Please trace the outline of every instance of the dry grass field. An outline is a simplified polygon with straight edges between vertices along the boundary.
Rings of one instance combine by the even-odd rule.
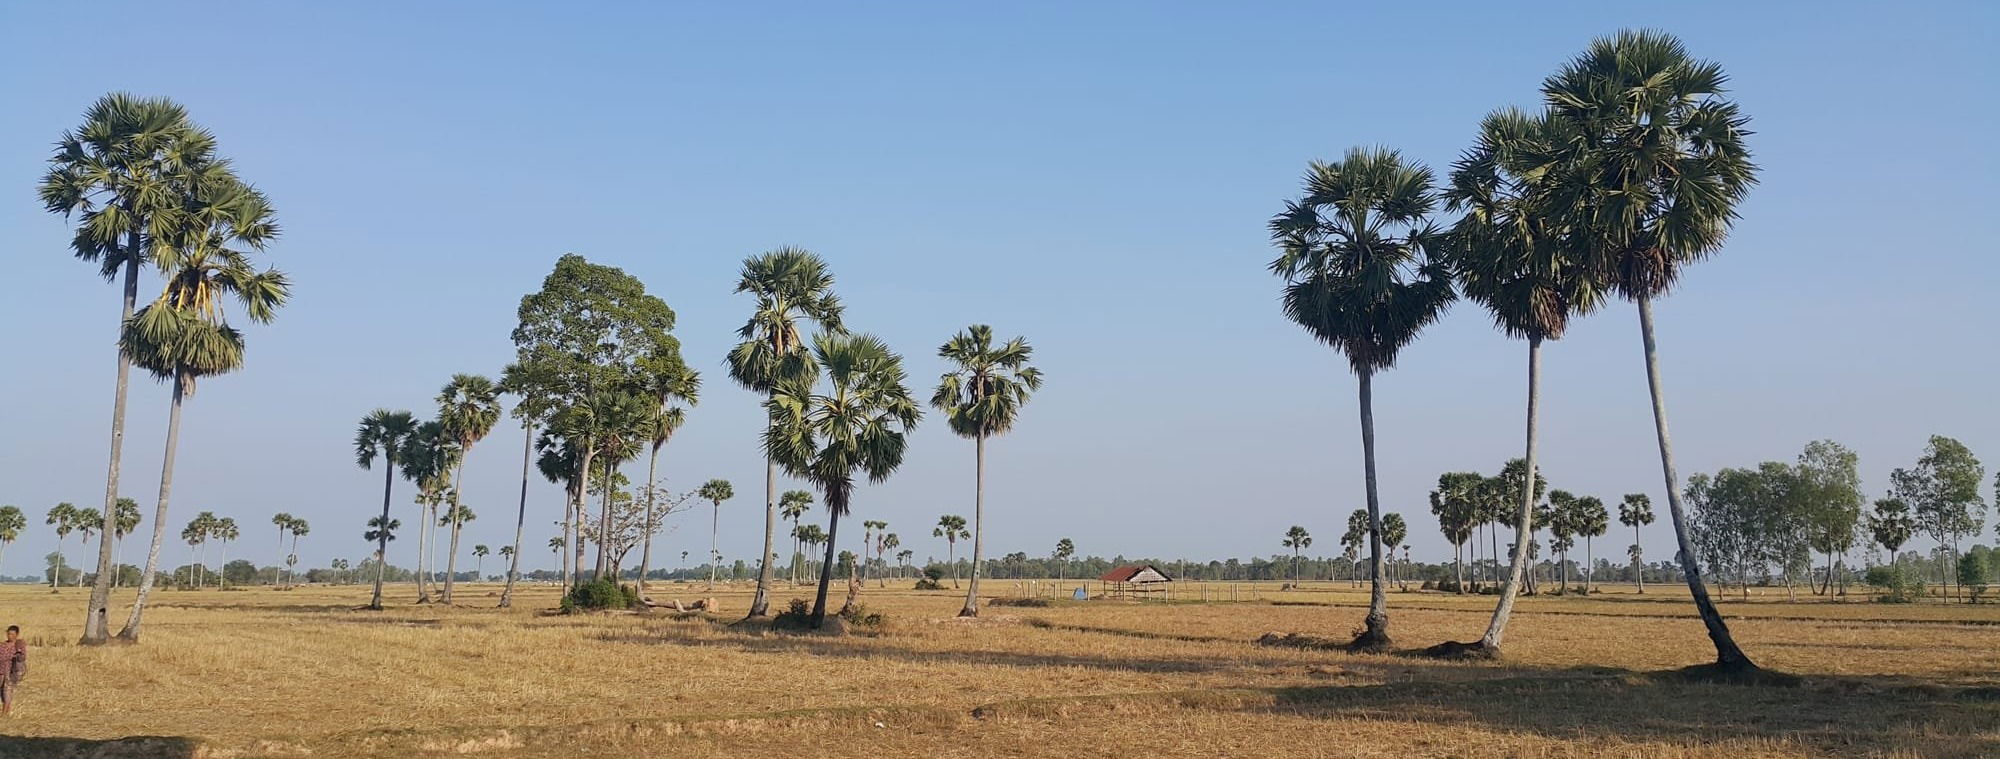
[[[1800,676],[1795,684],[1752,686],[1691,681],[1673,670],[1708,660],[1707,643],[1684,598],[1658,587],[1639,597],[1628,586],[1591,598],[1523,598],[1501,662],[1456,663],[1255,645],[1267,630],[1344,636],[1358,624],[1365,593],[1335,582],[1292,592],[1238,586],[1240,602],[1059,602],[1046,607],[991,606],[976,623],[951,619],[961,601],[952,593],[868,588],[862,602],[889,617],[883,627],[839,637],[732,628],[749,588],[717,590],[727,614],[550,615],[555,589],[537,586],[514,611],[492,609],[498,586],[471,585],[456,608],[409,605],[410,587],[394,587],[388,612],[357,611],[365,586],[158,593],[140,647],[75,647],[83,592],[0,586],[0,623],[21,623],[33,647],[31,672],[14,718],[0,727],[0,756],[377,756],[604,757],[769,755],[827,757],[1159,756],[1414,757],[1506,756],[1755,757],[1833,756],[1964,757],[2000,755],[2000,606],[1785,602],[1781,594],[1723,603],[1741,642],[1764,666]],[[1479,635],[1492,599],[1425,593],[1393,593],[1393,635],[1406,648]],[[667,585],[654,596],[694,599],[700,585]],[[809,588],[782,589],[778,599],[809,596]],[[991,591],[1015,593],[1014,582],[992,582]]]

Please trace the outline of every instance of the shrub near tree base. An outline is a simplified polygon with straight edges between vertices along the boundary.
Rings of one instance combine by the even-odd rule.
[[[597,579],[577,585],[561,602],[561,610],[566,613],[630,608],[639,604],[636,591],[628,586],[622,586],[609,579]]]

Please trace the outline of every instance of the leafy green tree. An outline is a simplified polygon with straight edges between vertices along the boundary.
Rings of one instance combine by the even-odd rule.
[[[26,517],[19,507],[11,505],[0,506],[0,556],[4,556],[4,550],[17,540],[27,527]]]
[[[1891,472],[1892,495],[1910,505],[1916,529],[1929,535],[1949,551],[1939,555],[1939,575],[1947,585],[1947,595],[1952,593],[1949,583],[1952,578],[1947,562],[1958,553],[1958,542],[1963,535],[1974,535],[1983,530],[1984,501],[1979,492],[1984,476],[1984,467],[1966,446],[1954,439],[1942,436],[1932,436],[1914,468],[1898,468]]]
[[[1631,527],[1634,532],[1634,541],[1629,551],[1638,587],[1638,593],[1644,594],[1643,552],[1639,528],[1644,525],[1652,523],[1655,518],[1649,496],[1642,493],[1633,493],[1624,495],[1620,505],[1619,519],[1621,524]]]
[[[1528,563],[1537,497],[1529,487],[1530,476],[1539,477],[1536,467],[1541,344],[1546,340],[1560,340],[1572,320],[1597,309],[1603,299],[1584,247],[1570,235],[1554,212],[1579,181],[1577,167],[1549,159],[1574,138],[1574,130],[1547,114],[1531,115],[1512,108],[1490,114],[1482,123],[1474,146],[1454,164],[1446,197],[1451,208],[1466,212],[1451,232],[1451,253],[1460,288],[1467,298],[1487,308],[1498,328],[1509,336],[1528,341],[1526,444],[1513,521],[1519,539],[1489,627],[1477,645],[1485,654],[1497,653]]]
[[[1818,593],[1832,593],[1836,574],[1845,575],[1838,568],[1839,561],[1853,545],[1861,519],[1864,497],[1861,491],[1857,454],[1832,440],[1820,440],[1808,444],[1793,468],[1800,508],[1804,509],[1809,547],[1826,557],[1824,582]]]
[[[954,589],[958,587],[957,567],[955,561],[955,544],[957,540],[971,538],[971,533],[965,529],[966,521],[962,516],[954,515],[942,515],[933,531],[933,537],[943,537],[948,542],[948,563],[952,570],[952,576],[954,583]]]
[[[1455,593],[1465,593],[1465,575],[1463,567],[1463,548],[1472,535],[1477,514],[1477,507],[1474,493],[1484,478],[1475,472],[1448,472],[1439,476],[1437,488],[1429,493],[1430,508],[1443,534],[1454,549],[1454,571]]]
[[[650,557],[654,534],[657,530],[659,485],[656,467],[660,451],[685,422],[687,409],[699,403],[700,375],[685,364],[676,343],[671,351],[647,357],[638,363],[642,374],[638,381],[644,393],[656,402],[650,429],[650,454],[644,495],[646,500],[641,563],[636,582],[638,598],[643,602],[647,599],[647,579],[651,566]]]
[[[717,478],[709,480],[698,489],[697,496],[703,500],[709,501],[712,505],[710,572],[709,586],[712,587],[716,579],[716,572],[720,559],[718,544],[719,524],[719,510],[722,503],[734,497],[733,486],[729,481]]]
[[[1578,189],[1555,207],[1553,217],[1592,251],[1595,268],[1614,292],[1636,302],[1664,479],[1682,567],[1693,599],[1717,653],[1717,666],[1729,671],[1756,668],[1733,639],[1703,584],[1674,466],[1653,323],[1652,301],[1672,290],[1684,268],[1719,250],[1757,173],[1746,145],[1748,117],[1723,96],[1727,76],[1719,65],[1693,58],[1677,38],[1657,31],[1626,31],[1594,41],[1587,50],[1544,81],[1543,92],[1551,114],[1570,136],[1557,163],[1582,167]]]
[[[1443,233],[1428,217],[1437,203],[1431,171],[1391,150],[1354,148],[1337,162],[1312,162],[1306,174],[1303,198],[1290,202],[1270,223],[1271,235],[1282,252],[1269,268],[1285,281],[1282,306],[1287,317],[1345,356],[1357,377],[1366,500],[1371,522],[1371,600],[1364,631],[1353,641],[1356,649],[1384,648],[1390,644],[1381,539],[1383,534],[1377,485],[1372,386],[1373,375],[1393,367],[1400,350],[1412,342],[1423,328],[1436,320],[1455,297],[1449,271],[1436,254]]]
[[[784,247],[745,259],[735,292],[754,296],[754,310],[738,333],[741,340],[727,355],[731,378],[747,389],[764,395],[768,405],[783,382],[809,382],[818,371],[801,331],[801,322],[809,322],[830,333],[843,332],[841,303],[832,290],[834,279],[827,264],[814,253],[797,248]],[[764,544],[757,589],[747,616],[767,616],[773,575],[768,559],[774,546],[777,519],[776,462],[767,457]]]
[[[519,363],[535,376],[538,395],[554,412],[550,430],[573,447],[579,459],[571,469],[578,483],[600,470],[592,466],[601,451],[622,448],[595,437],[611,431],[632,435],[626,442],[635,442],[643,431],[637,428],[651,405],[630,396],[636,391],[641,361],[679,348],[672,334],[676,316],[663,300],[646,293],[643,283],[618,268],[592,264],[579,255],[562,255],[539,291],[524,296],[517,311],[519,324],[512,334]],[[565,530],[570,534],[582,523],[586,487],[574,487]],[[609,557],[600,534],[597,574],[601,578],[608,568]],[[575,578],[577,562],[569,562],[564,575]],[[609,528],[608,499],[599,523]],[[564,543],[580,552],[583,539]]]
[[[55,552],[56,564],[51,583],[51,592],[59,592],[63,564],[62,543],[75,528],[78,511],[72,503],[62,502],[49,509],[45,516],[45,524],[53,527],[58,539],[58,546]]]
[[[814,357],[826,377],[823,391],[815,387],[818,383],[793,378],[781,383],[767,406],[772,420],[766,438],[766,453],[789,472],[818,486],[829,513],[826,565],[822,569],[811,621],[816,628],[824,621],[838,519],[849,511],[857,473],[865,473],[871,482],[885,481],[901,464],[908,446],[906,436],[922,415],[909,390],[900,358],[877,337],[863,334],[821,334],[814,338]]]
[[[451,530],[444,587],[441,598],[441,603],[452,604],[456,562],[463,522],[462,515],[471,513],[460,505],[463,465],[473,446],[487,435],[498,421],[501,412],[498,397],[500,391],[492,380],[479,375],[455,374],[439,393],[436,400],[439,405],[438,419],[445,434],[451,438],[461,453],[454,463],[449,514],[452,518],[449,524]]]
[[[1969,589],[1968,603],[1976,603],[1986,590],[1988,572],[1987,556],[1985,552],[1974,551],[1961,555],[1957,563],[1957,580],[1960,585]]]
[[[1282,546],[1291,549],[1294,555],[1292,565],[1292,581],[1297,584],[1299,578],[1298,567],[1299,555],[1301,550],[1311,545],[1312,539],[1308,531],[1303,526],[1293,525],[1287,531],[1281,541]]]
[[[402,454],[408,448],[417,428],[417,423],[410,412],[377,409],[362,418],[355,439],[356,463],[362,470],[371,469],[379,458],[382,462],[384,471],[384,492],[380,520],[371,521],[371,526],[389,523],[393,485]],[[383,610],[382,588],[386,563],[386,549],[392,530],[375,530],[378,539],[376,550],[376,573],[371,600],[366,609]],[[288,514],[279,514],[272,520],[280,526],[281,549],[285,531],[289,530],[293,518]]]
[[[973,522],[973,560],[966,601],[958,616],[977,617],[979,583],[983,561],[983,521],[985,449],[987,439],[1010,431],[1031,394],[1043,384],[1041,371],[1028,363],[1032,358],[1032,347],[1020,336],[996,348],[990,325],[972,325],[940,346],[939,353],[953,368],[942,376],[930,403],[945,414],[948,426],[955,434],[975,440],[975,512]]]

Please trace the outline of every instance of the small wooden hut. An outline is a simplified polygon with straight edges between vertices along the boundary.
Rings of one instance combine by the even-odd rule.
[[[1119,566],[1099,577],[1103,587],[1103,597],[1114,598],[1150,598],[1168,593],[1172,579],[1152,564]]]

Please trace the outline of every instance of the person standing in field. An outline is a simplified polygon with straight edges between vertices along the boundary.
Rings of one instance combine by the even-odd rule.
[[[18,625],[11,625],[6,628],[4,642],[0,642],[0,717],[10,717],[12,705],[19,691],[20,682],[26,672],[26,642],[20,639],[20,629]]]

